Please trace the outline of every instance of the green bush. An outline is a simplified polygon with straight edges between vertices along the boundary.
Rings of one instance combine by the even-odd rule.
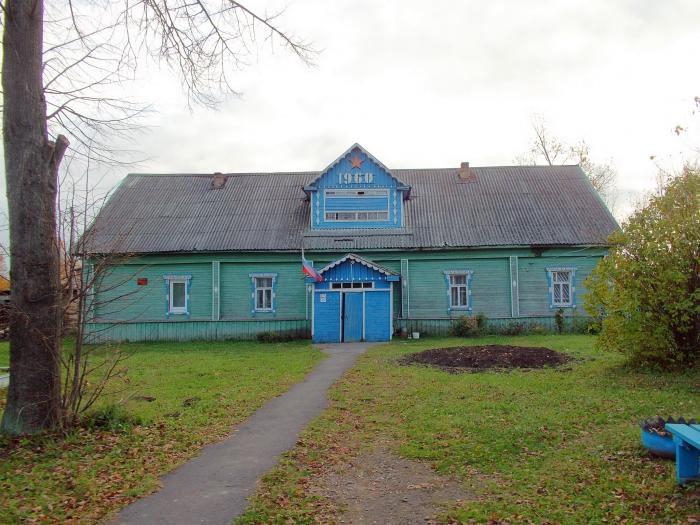
[[[509,322],[501,327],[498,331],[499,335],[512,336],[523,335],[528,332],[527,327],[521,322]]]
[[[612,234],[610,238],[611,248],[609,253],[597,266],[586,281],[586,288],[590,291],[584,298],[585,307],[595,322],[594,329],[600,329],[599,346],[625,354],[633,364],[667,367],[690,366],[696,365],[700,356],[700,170],[686,166],[682,174],[666,183],[659,194],[651,198],[648,204],[634,213],[620,231]]]
[[[84,418],[82,422],[83,426],[90,429],[103,429],[115,432],[127,432],[133,427],[144,423],[141,418],[128,412],[121,406],[114,404],[110,404],[99,408],[88,414]]]
[[[476,318],[477,324],[477,328],[479,332],[479,334],[483,334],[487,333],[488,329],[488,319],[486,315],[482,312],[481,312],[477,314]]]
[[[597,334],[598,332],[594,322],[592,322],[591,317],[581,315],[577,312],[575,312],[571,319],[571,332],[578,334]]]
[[[278,332],[272,331],[274,332],[261,332],[256,335],[256,339],[260,342],[265,343],[274,343],[287,342],[306,338],[304,334],[297,331],[286,331]]]
[[[565,313],[563,309],[559,308],[555,313],[555,323],[557,328],[557,332],[561,335],[564,331],[564,317]]]
[[[548,333],[547,329],[543,326],[539,324],[535,324],[530,326],[528,331],[530,334],[537,335],[544,335]]]
[[[451,329],[450,331],[451,335],[459,337],[464,337],[471,336],[475,335],[478,327],[477,322],[475,318],[463,315],[457,319],[452,321]]]
[[[479,336],[486,333],[487,321],[485,314],[480,313],[476,316],[469,316],[463,315],[452,322],[450,334],[454,336],[461,337]]]

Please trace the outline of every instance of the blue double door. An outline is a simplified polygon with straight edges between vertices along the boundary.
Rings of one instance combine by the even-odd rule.
[[[391,297],[389,289],[381,290],[349,292],[321,289],[314,293],[313,313],[314,319],[313,338],[314,342],[321,343],[353,342],[362,341],[387,341],[391,339]]]
[[[342,294],[341,316],[342,326],[343,342],[352,342],[361,341],[363,337],[364,311],[364,293],[360,292],[347,292]]]

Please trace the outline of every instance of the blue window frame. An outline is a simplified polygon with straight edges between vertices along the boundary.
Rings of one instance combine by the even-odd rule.
[[[337,189],[325,189],[324,196],[325,204],[324,217],[327,222],[356,222],[389,221],[390,193],[388,188]]]
[[[575,276],[576,268],[572,267],[553,267],[546,269],[547,273],[550,308],[576,308],[575,297]]]
[[[444,272],[447,294],[448,313],[454,311],[472,311],[471,286],[473,272],[466,269],[464,270],[452,270]]]
[[[255,273],[250,275],[251,279],[251,313],[253,316],[258,313],[270,312],[274,314],[276,310],[276,295],[277,273]]]

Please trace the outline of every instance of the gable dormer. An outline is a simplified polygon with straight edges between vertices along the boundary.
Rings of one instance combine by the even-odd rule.
[[[358,144],[354,144],[323,171],[318,178],[304,188],[311,201],[311,229],[403,228],[404,215],[403,204],[410,194],[410,187],[392,176],[390,170]]]

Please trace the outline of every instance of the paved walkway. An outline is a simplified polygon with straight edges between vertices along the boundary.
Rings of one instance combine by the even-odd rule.
[[[0,388],[4,388],[9,386],[9,375],[0,375]]]
[[[200,455],[163,477],[161,490],[134,503],[124,509],[113,523],[120,525],[166,524],[171,525],[229,525],[248,508],[247,498],[253,493],[257,479],[277,464],[280,454],[294,446],[301,431],[327,407],[327,390],[354,362],[356,357],[367,349],[370,344],[357,343],[337,345],[325,345],[321,348],[329,354],[302,382],[295,385],[286,393],[270,401],[234,430],[233,434],[221,442],[205,447]]]

